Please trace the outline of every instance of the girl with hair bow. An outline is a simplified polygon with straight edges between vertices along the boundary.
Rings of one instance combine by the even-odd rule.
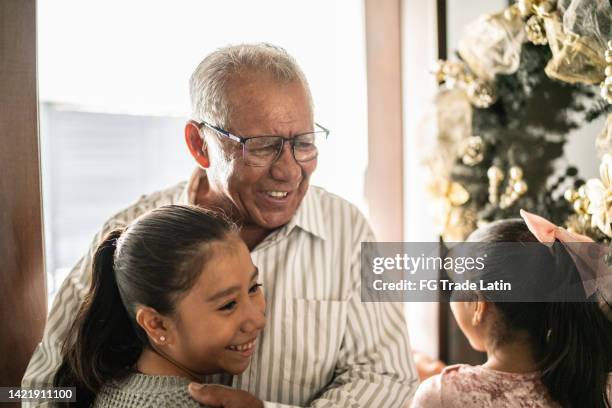
[[[502,251],[492,252],[481,277],[485,280],[501,277],[517,284],[537,285],[551,287],[558,283],[577,282],[583,301],[549,302],[506,302],[488,299],[486,292],[476,291],[467,299],[452,302],[451,307],[456,321],[473,348],[487,353],[487,361],[479,366],[460,364],[447,367],[440,374],[430,378],[421,384],[412,403],[412,407],[538,407],[583,407],[604,408],[612,406],[612,322],[606,314],[609,310],[611,269],[601,260],[611,249],[595,243],[589,238],[566,230],[537,215],[521,210],[521,219],[510,219],[493,222],[475,231],[467,240],[473,242],[496,243],[541,243],[551,249],[543,251],[542,265],[546,267],[547,274],[522,273],[507,262],[513,258]],[[527,279],[534,281],[520,282]]]

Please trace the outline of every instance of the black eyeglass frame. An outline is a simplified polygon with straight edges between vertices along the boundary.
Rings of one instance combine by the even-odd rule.
[[[289,138],[283,136],[275,135],[266,135],[247,137],[243,137],[233,134],[230,132],[217,126],[212,125],[206,121],[201,122],[195,122],[200,129],[205,126],[223,136],[228,138],[233,141],[241,144],[243,158],[247,164],[247,165],[255,167],[264,167],[273,164],[280,156],[284,147],[284,143],[289,143],[291,146],[292,153],[295,160],[300,163],[305,163],[313,160],[318,157],[318,152],[314,157],[307,160],[301,161],[296,158],[294,149],[295,145],[294,141],[297,137],[313,133],[316,134],[324,134],[325,140],[329,137],[330,130],[315,122],[314,124],[321,130],[297,134]],[[260,165],[250,164],[246,161],[246,141],[253,139],[259,138],[262,137],[274,137],[279,138],[283,141],[275,157],[271,160],[269,164],[264,164]]]

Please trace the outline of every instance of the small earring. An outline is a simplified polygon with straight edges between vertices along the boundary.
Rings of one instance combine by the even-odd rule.
[[[166,339],[165,336],[160,336],[159,340],[162,342],[165,342]]]

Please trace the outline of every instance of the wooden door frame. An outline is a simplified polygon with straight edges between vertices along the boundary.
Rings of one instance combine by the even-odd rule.
[[[46,294],[44,266],[38,125],[36,24],[36,0],[2,0],[0,4],[0,255],[4,265],[0,270],[0,320],[2,327],[0,339],[0,386],[18,386],[34,349],[41,339],[46,319]]]
[[[370,221],[379,241],[402,241],[404,212],[403,197],[403,143],[401,37],[401,0],[365,0],[365,25],[367,72],[368,118],[368,164],[365,180],[365,196],[368,207]]]

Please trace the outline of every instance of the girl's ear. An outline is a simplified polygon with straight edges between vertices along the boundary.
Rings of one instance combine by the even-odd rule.
[[[190,120],[185,126],[185,141],[192,156],[200,167],[204,169],[208,168],[210,165],[210,161],[206,143],[204,138],[200,131],[200,128],[197,122]]]
[[[478,300],[473,302],[473,307],[472,320],[471,322],[473,326],[477,326],[481,324],[484,320],[487,311],[489,307],[488,303],[480,298]]]
[[[170,319],[160,314],[154,309],[150,307],[139,307],[136,313],[136,323],[143,328],[149,338],[150,342],[159,346],[163,346],[171,344],[174,342],[174,332],[172,323]]]

